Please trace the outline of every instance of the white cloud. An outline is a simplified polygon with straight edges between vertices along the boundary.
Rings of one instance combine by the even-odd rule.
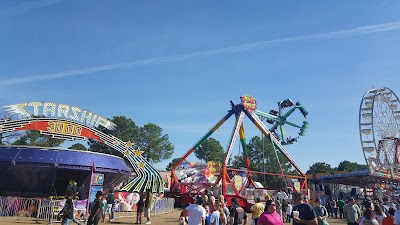
[[[130,67],[142,65],[148,65],[171,62],[177,61],[181,61],[197,57],[204,57],[247,51],[268,46],[273,44],[316,39],[332,39],[364,35],[374,33],[400,29],[400,22],[389,23],[365,26],[356,28],[324,33],[317,34],[269,40],[253,43],[234,46],[185,54],[152,58],[121,63],[112,64],[90,67],[82,69],[52,73],[35,75],[9,79],[4,80],[0,80],[0,86],[6,86],[37,81],[60,78],[88,74],[92,74],[97,72],[106,71]],[[49,0],[43,2],[53,2]]]
[[[8,17],[15,16],[22,14],[31,10],[36,9],[47,7],[58,3],[62,1],[63,0],[41,0],[37,1],[25,1],[15,6],[10,7],[6,8],[1,8],[0,11],[0,18],[4,18]]]

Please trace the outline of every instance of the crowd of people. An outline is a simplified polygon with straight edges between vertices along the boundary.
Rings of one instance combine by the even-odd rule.
[[[252,225],[282,225],[285,223],[291,223],[294,225],[329,225],[327,218],[336,219],[345,219],[348,225],[400,225],[400,210],[395,210],[400,207],[387,198],[382,201],[367,199],[358,201],[353,197],[345,200],[341,199],[334,200],[329,198],[323,202],[318,198],[312,201],[313,206],[307,202],[304,195],[300,192],[292,193],[292,200],[275,198],[266,198],[266,202],[261,202],[260,198],[256,198],[255,203],[251,208],[252,218],[248,218],[244,210],[240,205],[237,198],[231,198],[232,207],[228,208],[225,199],[221,194],[216,202],[212,192],[197,196],[195,204],[191,204],[183,210],[180,216],[180,225],[246,225],[250,220]]]
[[[206,192],[201,195],[197,196],[195,203],[190,205],[183,210],[180,216],[180,224],[185,225],[183,224],[195,225],[193,224],[208,225],[239,225],[247,223],[247,215],[244,209],[239,205],[237,197],[231,199],[232,206],[229,211],[227,203],[223,195],[218,196],[218,202],[212,192]]]
[[[249,209],[252,213],[252,217],[248,218],[246,213],[239,203],[240,199],[234,198],[231,199],[231,207],[227,208],[227,202],[223,195],[218,196],[217,200],[212,191],[203,193],[203,194],[196,196],[195,203],[190,205],[183,210],[180,216],[180,225],[246,225],[250,220],[252,225],[282,225],[285,223],[291,223],[294,225],[329,225],[327,218],[336,219],[345,219],[348,225],[400,225],[400,214],[399,205],[394,203],[387,198],[383,198],[383,201],[376,200],[374,201],[368,198],[362,201],[352,197],[346,200],[329,198],[324,201],[318,198],[312,201],[313,207],[306,200],[303,194],[299,192],[293,193],[291,199],[280,199],[277,195],[274,199],[268,196],[263,203],[260,198],[255,198],[255,204]],[[113,190],[109,190],[108,194],[104,195],[100,190],[96,194],[96,200],[91,204],[89,216],[87,220],[88,225],[97,225],[101,220],[104,222],[108,213],[109,222],[114,222],[114,214],[116,201],[114,195]],[[74,199],[87,199],[87,193],[84,189],[83,185],[78,188],[76,182],[71,182],[65,193],[66,202],[64,207],[60,212],[58,216],[62,219],[62,225],[68,225],[72,223],[81,224],[80,221],[74,218]],[[150,211],[153,197],[151,191],[147,189],[146,193],[140,194],[140,198],[137,204],[137,209],[136,224],[142,224],[143,213],[147,220],[144,224],[151,224],[150,219]]]
[[[114,213],[116,209],[116,201],[113,190],[111,188],[106,195],[101,191],[97,191],[96,193],[94,202],[90,203],[89,210],[89,216],[87,220],[87,225],[98,225],[100,221],[105,221],[107,214],[109,219],[108,222],[114,222]],[[74,200],[87,200],[87,191],[84,191],[84,187],[82,184],[81,189],[76,187],[76,182],[71,182],[66,191],[65,196],[66,201],[63,209],[59,212],[57,217],[62,220],[62,225],[69,225],[74,222],[75,224],[81,225],[81,222],[74,217]],[[139,194],[140,197],[138,203],[136,204],[137,208],[136,220],[135,224],[142,224],[142,217],[144,217],[148,220],[143,224],[151,224],[150,219],[150,213],[152,205],[153,195],[149,189],[144,193]]]

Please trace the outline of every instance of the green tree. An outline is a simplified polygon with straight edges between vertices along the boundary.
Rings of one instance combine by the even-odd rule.
[[[27,130],[21,137],[12,143],[14,145],[38,146],[41,147],[58,147],[65,141],[61,139],[56,139],[49,136],[40,134],[40,132],[35,130]]]
[[[175,158],[167,165],[166,170],[167,171],[171,171],[172,167],[177,163],[178,163],[181,158]]]
[[[139,140],[136,145],[143,151],[143,155],[148,161],[153,163],[157,163],[163,160],[171,158],[174,151],[174,147],[170,141],[168,134],[162,134],[163,129],[155,124],[149,123],[140,128],[139,136]]]
[[[333,170],[331,166],[332,165],[327,164],[323,162],[316,162],[311,166],[307,172],[308,174],[323,173],[328,172],[332,172]]]
[[[0,145],[9,145],[11,144],[21,137],[24,133],[24,131],[13,131],[9,132],[5,132],[7,133],[0,132]],[[5,110],[3,109],[5,108],[0,108],[0,120],[14,120],[18,119],[18,114],[11,113]]]
[[[97,128],[99,130],[107,134],[113,135],[121,140],[126,142],[130,141],[134,143],[138,142],[139,138],[139,132],[140,132],[139,128],[132,119],[128,118],[124,116],[114,116],[111,120],[117,127],[113,130],[109,130],[105,128],[101,127]],[[90,138],[88,142],[90,152],[91,151],[105,153],[109,153],[115,155],[123,157],[123,155],[116,150],[104,144]]]
[[[247,152],[249,157],[251,170],[255,171],[272,173],[277,174],[296,174],[293,167],[281,152],[277,148],[272,142],[269,138],[261,138],[255,135],[249,142],[246,147]],[[251,178],[255,181],[261,182],[265,187],[272,188],[283,188],[285,185],[281,177],[277,176],[268,175],[253,173]],[[244,155],[233,156],[232,165],[235,167],[245,167],[244,159]]]
[[[205,162],[212,161],[217,161],[221,162],[224,160],[225,156],[224,150],[220,143],[220,142],[213,138],[209,138],[203,142],[194,152],[196,157],[201,160],[204,160]]]
[[[337,168],[334,168],[339,171],[352,170],[359,170],[368,169],[368,166],[366,165],[359,164],[355,162],[352,162],[345,160],[341,162],[340,162]]]
[[[80,150],[86,151],[87,150],[86,146],[82,145],[84,144],[78,143],[76,143],[74,144],[67,149]]]

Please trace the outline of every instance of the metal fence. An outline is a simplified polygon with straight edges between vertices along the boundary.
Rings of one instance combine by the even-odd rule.
[[[175,199],[171,198],[163,198],[161,199],[157,199],[153,201],[152,208],[150,212],[151,215],[154,216],[161,214],[172,212],[174,208]],[[121,208],[117,208],[115,214],[114,212],[114,217],[116,218],[129,217],[135,217],[138,215],[137,214],[136,210],[126,211],[125,211]]]
[[[175,199],[171,198],[165,198],[161,199],[157,199],[153,205],[151,212],[151,215],[157,215],[172,212],[174,209]]]
[[[59,208],[60,200],[43,200],[41,203],[41,204],[38,209],[38,213],[36,219],[37,224],[40,221],[48,221],[50,225],[51,224],[55,221],[57,220],[57,216],[59,212]]]
[[[59,212],[61,203],[60,202],[64,200],[52,200],[42,199],[28,198],[8,197],[4,197],[0,196],[0,219],[7,219],[30,220],[36,220],[36,222],[46,222],[46,221],[50,224],[57,220],[57,216]],[[154,216],[161,214],[172,212],[174,210],[174,206],[175,200],[172,198],[165,198],[161,199],[157,199],[153,202],[151,211],[151,215]],[[137,214],[135,210],[125,211],[121,211],[123,209],[117,208],[114,214],[115,218],[130,217],[136,217]],[[81,211],[79,215],[75,215],[76,219],[84,219],[85,211]]]
[[[37,216],[38,208],[41,204],[41,199],[29,198],[6,197],[1,197],[0,195],[0,218],[22,218],[30,220],[34,220]]]

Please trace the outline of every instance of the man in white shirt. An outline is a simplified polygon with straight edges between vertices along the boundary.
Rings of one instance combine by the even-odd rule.
[[[203,204],[203,200],[202,198],[198,198],[195,204],[192,204],[188,206],[182,211],[181,216],[181,217],[183,216],[184,217],[188,212],[188,225],[205,225],[206,210],[205,209],[202,205]]]

